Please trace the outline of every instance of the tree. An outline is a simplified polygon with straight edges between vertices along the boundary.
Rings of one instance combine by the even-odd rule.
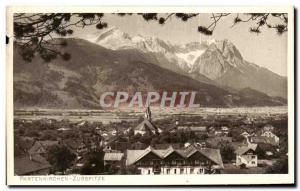
[[[25,135],[29,137],[33,137],[38,138],[40,134],[39,133],[37,130],[33,129],[30,129],[26,131],[25,134]]]
[[[20,46],[20,53],[24,60],[30,62],[37,54],[41,56],[41,58],[48,62],[60,56],[63,60],[69,60],[72,56],[68,53],[63,53],[55,50],[54,46],[58,45],[63,46],[67,46],[66,41],[53,41],[53,34],[64,37],[75,33],[72,29],[74,27],[78,27],[83,28],[87,26],[95,25],[97,29],[101,30],[107,27],[108,23],[103,21],[104,13],[39,13],[35,14],[21,13],[17,13],[13,15],[14,29],[14,36],[16,45]],[[248,14],[235,14],[232,27],[240,23],[246,22],[250,22],[254,25],[248,31],[258,34],[261,32],[261,28],[265,27],[275,29],[279,35],[285,33],[288,29],[288,13],[250,13]],[[163,26],[172,16],[185,22],[192,18],[197,17],[201,14],[199,13],[173,13],[169,14],[147,13],[138,13],[137,15],[141,16],[146,21],[156,21]],[[234,14],[230,13],[214,13],[209,14],[210,24],[207,26],[198,26],[197,31],[205,35],[212,35],[214,30],[222,19],[223,18]],[[131,13],[119,13],[115,15],[121,16],[132,15]],[[278,18],[276,22],[272,21],[274,18]]]
[[[267,167],[266,173],[273,174],[287,174],[288,172],[288,158],[287,156],[283,156],[283,157],[276,161],[273,165],[268,168]]]
[[[235,156],[234,149],[231,145],[227,144],[223,145],[222,145],[220,149],[220,152],[223,160],[225,161],[229,161],[233,160]]]
[[[86,175],[94,175],[103,173],[105,171],[104,166],[104,152],[101,150],[96,150],[98,151],[93,151],[87,154],[87,161],[84,166],[83,166],[81,170],[81,174]]]
[[[253,13],[241,14],[237,13],[234,17],[232,27],[239,23],[246,22],[252,22],[254,26],[249,28],[249,31],[257,34],[261,32],[261,28],[265,26],[269,28],[275,29],[280,36],[282,34],[288,30],[287,26],[288,22],[288,13]],[[169,18],[174,16],[180,19],[185,22],[192,18],[196,17],[200,15],[200,13],[189,13],[191,14],[183,13],[175,13],[167,14],[164,16],[159,17],[155,12],[150,14],[141,14],[145,20],[157,20],[160,24],[164,24]],[[198,31],[203,34],[208,35],[212,35],[214,30],[221,19],[230,15],[234,15],[231,13],[213,13],[209,15],[211,21],[209,25],[205,26],[204,25],[198,26]],[[278,18],[279,20],[276,24],[269,22],[272,18]]]
[[[65,146],[56,146],[58,145],[51,147],[48,152],[48,160],[53,167],[55,171],[59,171],[63,173],[64,174],[66,169],[70,167],[76,156]]]

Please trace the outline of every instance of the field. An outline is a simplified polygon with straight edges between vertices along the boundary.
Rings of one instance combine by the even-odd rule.
[[[144,116],[144,109],[136,109],[130,110],[126,109],[114,110],[70,110],[48,109],[16,109],[14,113],[14,118],[18,120],[20,119],[29,120],[39,120],[45,118],[58,120],[67,119],[73,122],[78,122],[83,120],[93,122],[102,122],[103,124],[107,124],[111,122],[131,121],[136,120]],[[174,116],[185,116],[189,117],[198,116],[204,117],[220,115],[235,116],[245,116],[249,117],[262,116],[280,115],[287,114],[287,109],[286,105],[281,107],[262,107],[240,108],[203,108],[191,110],[183,109],[161,108],[151,107],[153,119],[156,120],[162,119]]]

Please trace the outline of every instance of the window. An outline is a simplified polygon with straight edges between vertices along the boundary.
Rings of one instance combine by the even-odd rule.
[[[255,164],[255,161],[252,161],[251,164]]]
[[[252,159],[255,159],[255,155],[252,155]]]
[[[174,169],[174,174],[177,174],[177,169]]]
[[[172,165],[176,165],[176,161],[174,160],[172,160]]]
[[[193,168],[190,168],[190,174],[193,174],[194,170]]]
[[[170,174],[170,169],[166,169],[166,173],[169,174]]]
[[[200,161],[199,160],[195,160],[195,164],[198,165],[200,164]]]
[[[151,170],[148,170],[148,174],[151,174]]]
[[[153,161],[151,159],[150,164],[151,165],[153,165]]]
[[[184,168],[180,169],[180,174],[184,174],[184,169],[182,169]]]
[[[204,169],[200,168],[202,169],[199,169],[199,174],[204,174]]]

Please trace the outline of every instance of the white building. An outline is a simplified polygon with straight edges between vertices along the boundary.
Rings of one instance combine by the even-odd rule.
[[[274,134],[273,132],[269,131],[265,131],[260,135],[263,137],[273,138],[276,143],[279,143],[279,137]]]
[[[126,150],[126,161],[125,163],[127,167],[134,166],[139,170],[138,174],[146,175],[159,174],[199,174],[214,173],[218,173],[220,169],[224,169],[223,164],[219,149],[200,148],[193,145],[191,145],[186,148],[179,149],[175,149],[171,146],[166,149],[153,149],[151,146],[144,150]]]
[[[258,159],[256,151],[257,145],[258,144],[250,144],[250,145],[238,147],[235,152],[236,156],[236,166],[245,165],[245,167],[257,167],[258,162],[257,164]]]

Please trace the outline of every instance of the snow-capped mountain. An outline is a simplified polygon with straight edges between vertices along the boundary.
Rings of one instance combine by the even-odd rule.
[[[100,33],[101,34],[97,33],[87,39],[89,41],[100,45],[106,48],[114,50],[121,49],[139,48],[140,50],[148,52],[156,52],[173,51],[168,49],[172,47],[171,43],[165,42],[155,37],[144,37],[140,35],[139,35],[132,37],[118,29],[119,28],[113,28],[109,29],[104,32]]]
[[[141,35],[131,36],[116,28],[111,28],[103,32],[94,34],[88,38],[86,40],[109,49],[115,50],[128,49],[134,49],[150,55],[156,59],[155,63],[161,67],[183,74],[187,74],[198,80],[206,78],[222,86],[229,87],[238,90],[249,87],[255,90],[260,91],[272,96],[280,96],[286,99],[287,79],[274,73],[267,69],[246,61],[243,59],[242,55],[234,44],[227,40],[218,41],[213,39],[208,41],[198,42],[193,42],[180,45],[171,43],[155,37],[145,37]],[[209,80],[203,80],[209,83]]]
[[[131,37],[131,36],[114,27],[105,31],[101,33],[97,33],[90,37],[85,40],[95,43],[109,49],[115,50],[122,49],[137,49],[143,52],[148,53],[153,53],[155,56],[160,57],[163,55],[167,61],[175,63],[182,69],[188,71],[192,68],[193,64],[197,59],[198,57],[202,55],[207,47],[207,45],[201,44],[197,42],[193,42],[188,44],[180,45],[175,45],[168,42],[160,39],[156,37],[146,37],[139,35]],[[159,57],[158,60],[162,60]]]
[[[131,36],[114,27],[103,32],[94,34],[93,36],[87,39],[88,40],[93,43],[95,43],[109,49],[115,50],[122,49],[137,49],[144,52],[149,53],[154,53],[163,54],[168,60],[174,62],[175,60],[182,69],[186,69],[189,73],[195,71],[199,66],[199,62],[206,58],[200,57],[205,53],[217,51],[215,55],[219,61],[219,63],[224,70],[222,71],[226,73],[227,64],[236,67],[239,61],[235,59],[237,58],[243,60],[241,55],[234,45],[227,40],[221,41],[217,41],[213,39],[208,41],[200,42],[192,42],[187,44],[179,45],[172,44],[156,37],[146,37],[139,35],[131,37]],[[205,74],[212,78],[216,78],[213,74],[211,77],[208,73]],[[201,73],[205,73],[205,70],[201,67]],[[218,58],[220,56],[226,59]],[[216,74],[217,77],[222,74]],[[238,57],[232,56],[234,55]]]

